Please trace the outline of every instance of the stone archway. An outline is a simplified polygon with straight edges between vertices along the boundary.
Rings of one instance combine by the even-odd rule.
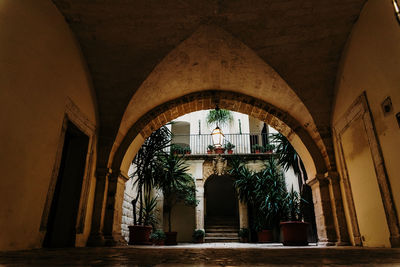
[[[132,98],[122,119],[119,131],[108,158],[108,163],[104,165],[99,161],[95,205],[92,227],[92,234],[104,235],[113,240],[118,239],[118,206],[118,177],[126,175],[120,168],[124,161],[128,162],[134,157],[135,151],[129,147],[134,143],[137,147],[154,131],[166,123],[182,115],[194,111],[214,108],[217,103],[219,107],[247,114],[271,125],[287,137],[304,161],[313,191],[318,228],[318,235],[321,241],[330,243],[346,239],[347,231],[339,184],[331,179],[336,176],[333,153],[329,135],[322,138],[307,108],[285,81],[250,49],[223,30],[210,26],[204,26],[170,53],[153,71]],[[104,197],[106,197],[105,211],[103,208]]]

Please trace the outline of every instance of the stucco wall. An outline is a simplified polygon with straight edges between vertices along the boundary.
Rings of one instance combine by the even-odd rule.
[[[2,231],[0,241],[0,250],[10,250],[36,248],[41,247],[42,237],[39,232],[40,225],[58,145],[60,140],[61,130],[68,98],[73,102],[92,124],[96,125],[96,107],[88,73],[79,48],[68,26],[51,1],[43,0],[32,1],[14,0],[2,0],[0,4],[0,146],[1,183],[0,192],[0,227]],[[77,245],[84,245],[90,229],[90,219],[93,195],[90,194],[85,222],[84,234],[77,237]],[[90,193],[94,188],[94,176],[91,172]]]
[[[400,148],[400,130],[394,115],[400,111],[400,26],[395,19],[393,8],[391,1],[369,0],[366,4],[357,23],[354,27],[343,55],[341,68],[338,74],[337,87],[333,116],[333,126],[339,121],[351,105],[354,100],[365,91],[375,125],[378,138],[380,143],[396,206],[400,208],[400,167],[398,159],[398,152]],[[383,208],[374,170],[371,161],[370,151],[362,147],[355,149],[351,147],[359,145],[369,145],[362,141],[362,135],[358,134],[344,136],[343,149],[349,173],[349,178],[353,190],[355,206],[358,218],[361,235],[365,238],[364,245],[369,246],[389,246],[387,230],[382,236],[376,231],[380,229],[384,231],[386,220],[383,214]],[[391,97],[394,111],[386,116],[382,113],[381,103],[387,96]],[[356,132],[357,122],[350,126],[349,132]],[[378,224],[376,219],[381,213],[381,220]],[[370,167],[370,172],[365,172]],[[338,148],[336,143],[336,153]],[[366,181],[371,178],[371,182]]]

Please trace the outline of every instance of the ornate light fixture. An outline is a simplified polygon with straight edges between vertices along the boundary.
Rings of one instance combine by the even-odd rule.
[[[217,123],[216,128],[212,131],[211,136],[212,134],[213,145],[214,143],[215,148],[222,148],[223,141],[224,137],[224,135],[222,131],[219,127],[218,124],[218,120]],[[219,105],[216,105],[215,110],[218,112],[220,110],[218,106]]]
[[[395,12],[396,17],[399,23],[400,23],[400,6],[398,2],[398,0],[392,0]]]
[[[224,135],[221,129],[217,126],[212,132],[211,134],[212,136],[213,143],[216,148],[221,148],[222,146]]]

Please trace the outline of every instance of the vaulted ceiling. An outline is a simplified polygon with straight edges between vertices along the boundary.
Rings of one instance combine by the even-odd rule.
[[[335,81],[339,63],[345,44],[366,0],[187,0],[53,0],[75,34],[84,54],[92,77],[98,104],[100,119],[100,142],[110,147],[115,136],[124,111],[130,99],[155,66],[172,50],[204,24],[211,24],[220,27],[231,34],[252,49],[281,75],[296,92],[310,111],[322,134],[330,134],[329,126]]]

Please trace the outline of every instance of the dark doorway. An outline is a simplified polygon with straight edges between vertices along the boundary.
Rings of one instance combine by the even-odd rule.
[[[82,132],[72,123],[68,122],[62,154],[59,171],[49,215],[46,234],[43,245],[45,247],[75,247],[76,226],[79,204],[85,168],[86,158],[89,141],[89,137]]]
[[[230,217],[238,217],[238,201],[233,184],[233,179],[229,176],[220,176],[214,175],[208,179],[205,186],[206,206],[206,211],[207,217],[221,216]]]

